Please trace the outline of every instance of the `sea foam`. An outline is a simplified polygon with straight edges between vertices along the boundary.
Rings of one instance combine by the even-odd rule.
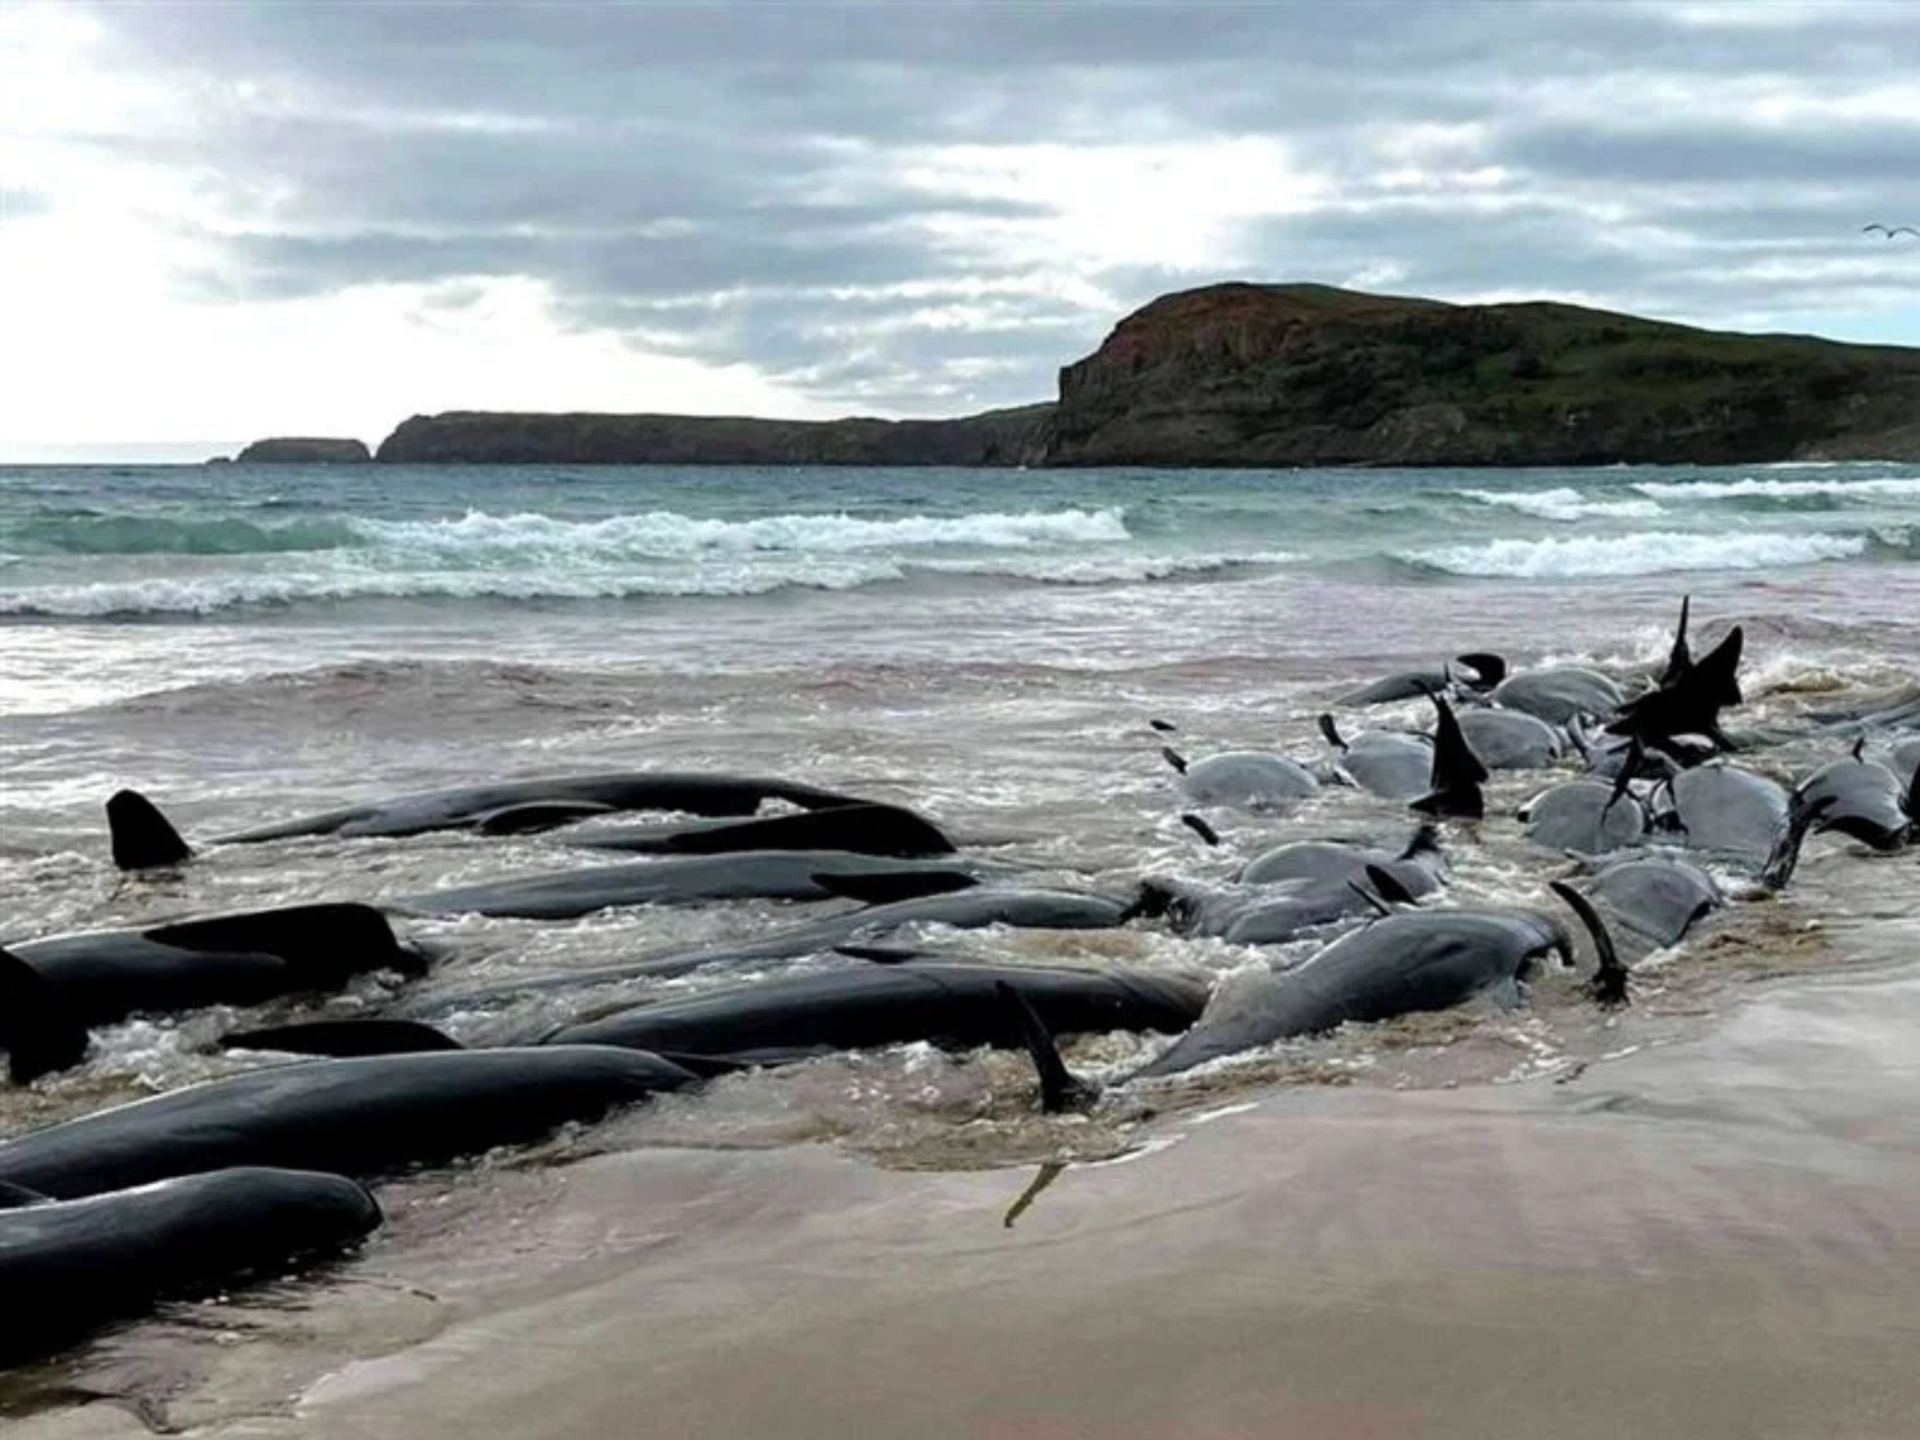
[[[1789,567],[1860,555],[1868,548],[1863,535],[1748,533],[1729,535],[1676,532],[1646,532],[1629,535],[1535,539],[1513,538],[1403,552],[1397,558],[1451,574],[1478,577],[1541,579],[1643,575],[1676,571]]]

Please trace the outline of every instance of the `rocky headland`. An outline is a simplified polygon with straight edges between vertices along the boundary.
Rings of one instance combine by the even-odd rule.
[[[456,412],[410,418],[378,447],[377,460],[401,463],[460,463],[1013,466],[1044,463],[1051,405],[1041,404],[953,419],[894,421],[859,417],[821,422],[646,414]]]
[[[1806,337],[1718,332],[1550,302],[1468,305],[1377,296],[1314,285],[1225,284],[1162,297],[1121,321],[1094,355],[1063,368],[1046,461],[1057,465],[1588,465],[1622,463],[1747,463],[1801,459],[1920,459],[1920,349],[1852,345]]]
[[[373,458],[365,443],[357,439],[306,437],[274,437],[250,443],[234,457],[234,463],[264,464],[367,463]]]
[[[1319,285],[1231,283],[1166,295],[1121,320],[1096,352],[1060,370],[1058,401],[952,419],[798,421],[649,414],[453,412],[407,419],[377,449],[379,462],[416,463],[1278,467],[1314,465],[1500,466],[1882,459],[1920,461],[1920,349],[1849,344],[1801,336],[1720,332],[1551,302],[1469,305],[1368,294]],[[272,440],[249,446],[239,459],[365,459],[357,441]]]

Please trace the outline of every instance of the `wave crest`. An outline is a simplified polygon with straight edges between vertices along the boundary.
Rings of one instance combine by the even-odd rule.
[[[1664,513],[1662,506],[1652,499],[1590,499],[1570,486],[1538,491],[1500,491],[1464,489],[1455,493],[1483,505],[1509,508],[1528,515],[1555,521],[1572,521],[1584,518],[1650,518]]]
[[[1028,548],[1036,546],[1127,542],[1131,537],[1121,507],[1040,512],[984,512],[948,517],[865,518],[846,514],[782,514],[743,520],[701,519],[670,511],[655,511],[588,521],[570,521],[530,512],[500,517],[477,509],[456,520],[408,521],[355,520],[352,527],[367,540],[417,556],[475,559],[561,555],[586,559],[683,559],[706,555],[793,552],[812,554],[947,547]]]
[[[1783,568],[1861,555],[1869,548],[1866,536],[1843,534],[1748,534],[1724,535],[1679,532],[1645,532],[1630,535],[1497,540],[1399,553],[1396,558],[1454,575],[1493,578],[1544,579],[1645,575],[1672,571]]]

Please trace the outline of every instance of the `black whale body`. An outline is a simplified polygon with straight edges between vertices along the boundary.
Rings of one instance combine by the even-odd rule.
[[[219,1004],[249,1004],[298,991],[336,989],[358,974],[387,969],[418,975],[427,968],[422,953],[398,942],[386,918],[373,907],[351,903],[323,903],[202,918],[141,928],[83,932],[9,944],[8,949],[44,977],[70,1013],[85,1025],[109,1024],[138,1013],[163,1013]]]
[[[694,1082],[692,1073],[643,1051],[596,1046],[557,1046],[301,1061],[214,1080],[47,1126],[0,1142],[0,1180],[63,1200],[234,1166],[316,1169],[361,1178],[537,1139],[567,1121],[596,1119],[618,1106]]]
[[[418,914],[474,913],[494,917],[567,920],[607,908],[643,905],[671,905],[754,898],[808,901],[829,899],[843,893],[832,881],[898,877],[905,881],[927,874],[927,867],[915,860],[844,851],[766,850],[713,854],[675,855],[608,865],[540,873],[411,896],[394,902],[395,908]]]
[[[766,800],[781,800],[809,810],[861,803],[855,797],[780,779],[691,772],[638,771],[561,776],[421,792],[310,815],[217,837],[216,843],[249,843],[312,835],[397,837],[481,824],[490,815],[529,805],[571,805],[597,812],[655,810],[710,816],[752,816]]]
[[[291,994],[338,990],[357,974],[388,968],[412,976],[424,973],[427,963],[420,951],[397,940],[384,916],[367,905],[327,903],[211,917],[137,929],[84,932],[24,942],[0,953],[0,1049],[8,1054],[10,1078],[20,1084],[79,1062],[87,1050],[89,1029],[141,1014],[175,1013],[219,1004],[248,1005]]]
[[[587,848],[642,854],[675,855],[708,855],[760,850],[830,850],[907,859],[955,853],[956,846],[933,822],[904,807],[865,802],[759,818],[691,821],[678,824],[603,829],[568,837],[568,843]]]
[[[1528,911],[1458,910],[1399,911],[1336,941],[1300,964],[1261,979],[1216,1013],[1214,1009],[1162,1055],[1136,1073],[1139,1078],[1169,1075],[1218,1058],[1288,1038],[1321,1033],[1345,1023],[1385,1020],[1409,1013],[1448,1009],[1484,994],[1517,999],[1517,982],[1528,966],[1551,952],[1570,960],[1572,950],[1565,930],[1550,917]]]
[[[295,1259],[337,1251],[373,1230],[382,1219],[376,1202],[360,1185],[339,1175],[269,1168],[227,1168],[73,1200],[27,1203],[0,1213],[0,1360],[15,1361],[48,1353],[107,1323],[139,1314],[158,1298],[221,1288],[248,1275],[277,1270]]]
[[[552,1042],[633,1046],[647,1050],[761,1061],[820,1052],[925,1040],[950,1047],[1017,1047],[1025,1042],[997,987],[1006,983],[1024,996],[1053,1034],[1082,1034],[1121,1030],[1178,1033],[1192,1024],[1204,1009],[1207,987],[1195,981],[1145,973],[981,964],[908,962],[788,976],[633,1008],[588,1023],[565,1026],[550,1035]]]

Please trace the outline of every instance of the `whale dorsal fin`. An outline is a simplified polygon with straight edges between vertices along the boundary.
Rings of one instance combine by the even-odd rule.
[[[1410,803],[1412,808],[1426,814],[1477,819],[1484,815],[1484,802],[1480,786],[1488,777],[1487,769],[1468,743],[1448,702],[1439,694],[1429,694],[1436,709],[1436,723],[1429,793]]]
[[[89,1034],[59,994],[57,987],[25,960],[0,947],[0,1047],[8,1052],[10,1078],[17,1084],[26,1084],[42,1075],[71,1067],[83,1058],[89,1045]]]
[[[140,792],[121,788],[106,801],[113,862],[121,871],[129,871],[178,865],[190,859],[193,851],[157,807]]]
[[[1072,1074],[1062,1059],[1051,1033],[1028,999],[1015,985],[1003,980],[995,984],[996,993],[1008,1011],[1039,1077],[1043,1112],[1050,1114],[1083,1108],[1098,1097],[1098,1087]]]

